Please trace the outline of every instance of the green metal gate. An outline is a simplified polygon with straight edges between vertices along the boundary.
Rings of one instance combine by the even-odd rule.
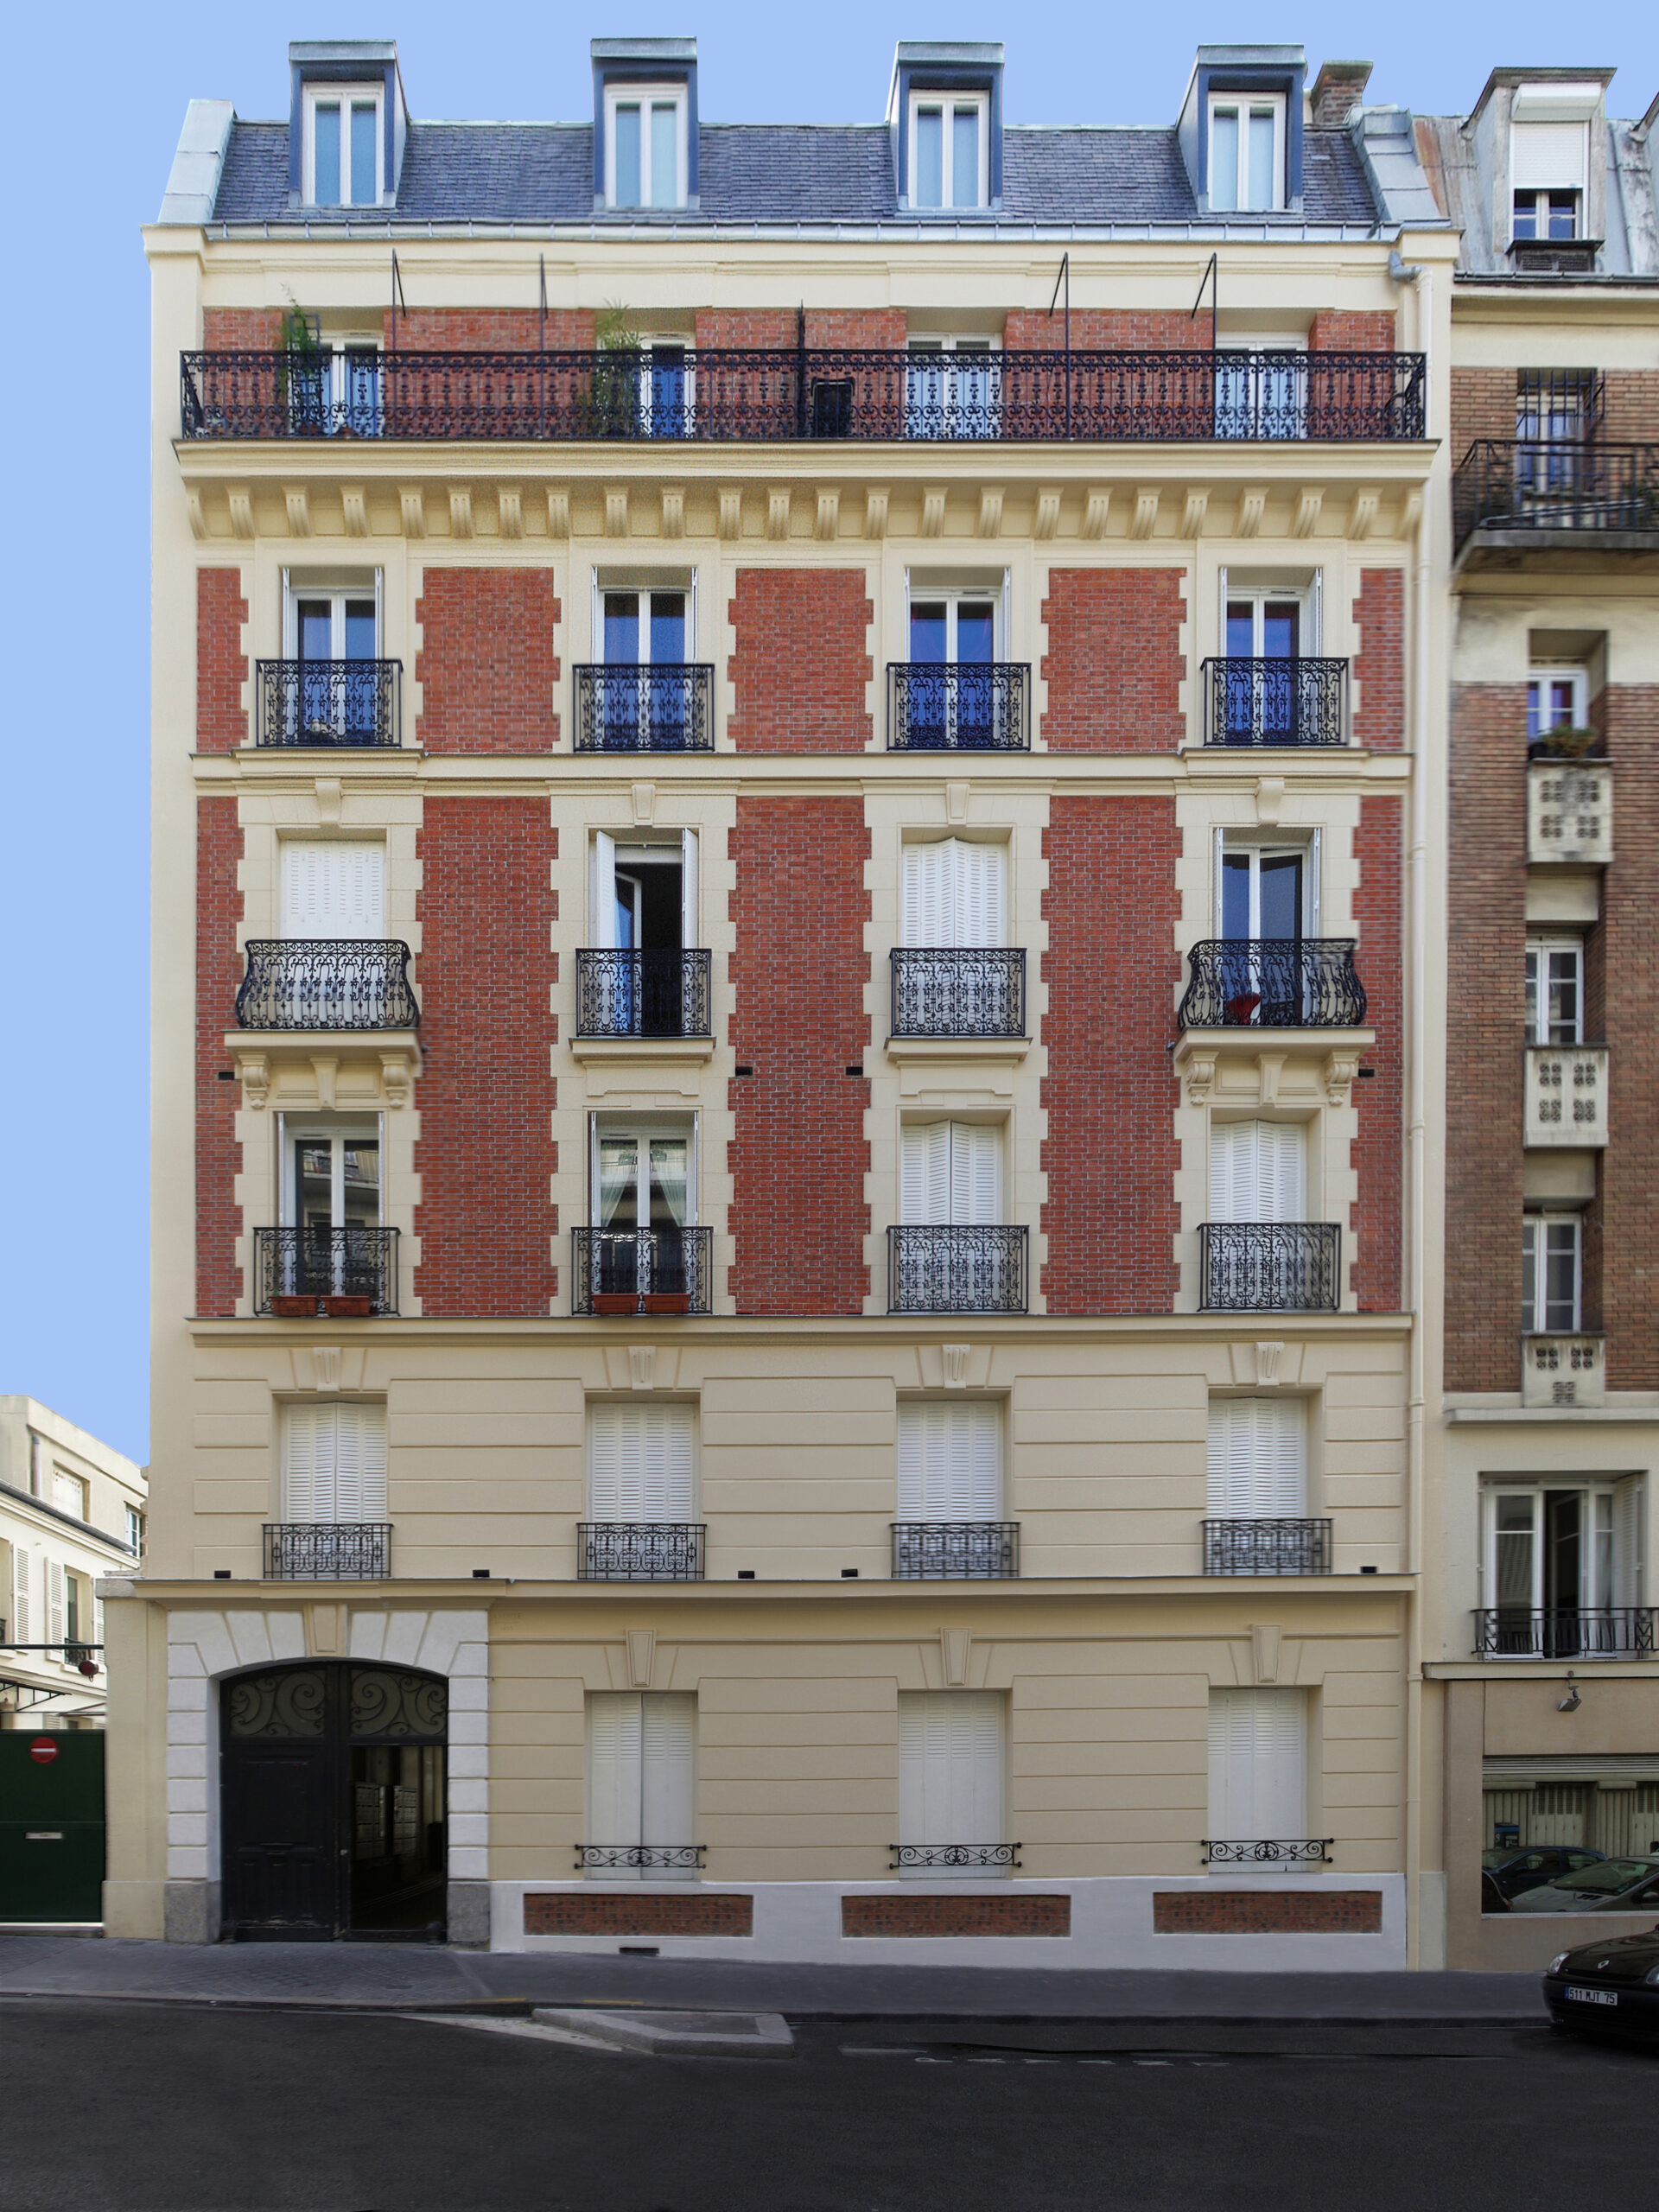
[[[101,1923],[105,1856],[105,1733],[99,1729],[41,1732],[25,1728],[0,1731],[0,1923]]]

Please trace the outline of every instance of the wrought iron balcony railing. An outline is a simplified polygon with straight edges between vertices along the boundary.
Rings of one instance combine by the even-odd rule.
[[[888,1847],[890,1853],[889,1871],[924,1872],[935,1871],[1004,1871],[1020,1867],[1021,1844],[983,1844],[919,1845],[892,1843]]]
[[[896,1038],[1020,1038],[1025,1034],[1025,952],[1023,949],[894,948],[891,954],[891,1034]]]
[[[306,1319],[319,1313],[332,1319],[385,1317],[397,1313],[397,1230],[349,1224],[255,1229],[253,1305],[257,1314]]]
[[[676,753],[714,751],[714,670],[711,664],[608,664],[575,665],[574,749],[579,753]]]
[[[711,1310],[712,1232],[709,1228],[682,1227],[639,1230],[578,1228],[573,1231],[572,1311],[577,1315],[706,1314]]]
[[[1336,657],[1290,658],[1208,657],[1202,664],[1205,688],[1205,744],[1211,747],[1337,747],[1347,743],[1348,660]]]
[[[955,1225],[892,1225],[888,1230],[888,1311],[893,1313],[1024,1313],[1027,1306],[1027,1231],[1024,1224]]]
[[[764,348],[461,352],[299,356],[281,351],[194,351],[181,355],[182,435],[188,439],[294,440],[347,435],[404,440],[781,442],[1403,441],[1425,435],[1425,356],[1413,353],[1168,349],[1005,351],[944,377],[938,356],[915,357],[903,348]]]
[[[1251,1576],[1331,1573],[1332,1522],[1328,1518],[1206,1518],[1204,1522],[1204,1571],[1206,1575]]]
[[[1339,1310],[1340,1286],[1340,1224],[1312,1223],[1211,1223],[1201,1224],[1201,1309],[1252,1312]]]
[[[235,1011],[238,1027],[257,1031],[391,1030],[417,1027],[420,1015],[408,980],[409,946],[400,940],[251,940],[246,946],[246,971],[237,995]]]
[[[401,662],[395,659],[262,659],[257,663],[257,694],[255,736],[261,747],[393,747],[401,744]]]
[[[1200,1846],[1210,1865],[1318,1865],[1330,1862],[1334,1839],[1205,1840]]]
[[[575,1847],[575,1867],[578,1872],[625,1872],[654,1874],[696,1874],[703,1864],[707,1847],[693,1844],[665,1845],[605,1845],[586,1844]]]
[[[703,1580],[705,1523],[657,1522],[601,1522],[585,1521],[577,1525],[577,1580],[686,1583]]]
[[[711,1033],[710,983],[711,956],[707,949],[623,950],[582,948],[576,950],[576,1014],[574,1035],[582,1038],[708,1038]]]
[[[893,663],[888,664],[887,748],[907,751],[1029,751],[1029,664]]]
[[[386,1579],[390,1574],[391,1524],[308,1522],[264,1524],[264,1579],[298,1580],[365,1580]]]
[[[1454,471],[1452,483],[1454,544],[1458,550],[1477,531],[1659,534],[1659,442],[1611,443],[1590,439],[1573,441],[1476,441]]]
[[[1354,970],[1355,940],[1230,940],[1200,941],[1189,953],[1190,980],[1177,1015],[1182,1029],[1212,1027],[1317,1028],[1363,1026],[1367,1014],[1367,995]]]
[[[1659,1609],[1653,1606],[1531,1608],[1503,1605],[1474,1611],[1474,1656],[1559,1659],[1649,1657],[1654,1655]]]
[[[1018,1578],[1020,1522],[897,1522],[892,1524],[892,1577],[896,1580],[982,1580]]]

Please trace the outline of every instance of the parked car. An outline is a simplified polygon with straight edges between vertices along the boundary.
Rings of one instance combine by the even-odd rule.
[[[1511,1847],[1486,1850],[1482,1856],[1482,1866],[1504,1897],[1510,1899],[1588,1865],[1602,1861],[1606,1854],[1583,1847],[1555,1846],[1520,1850]]]
[[[1555,1878],[1513,1899],[1512,1909],[1517,1912],[1580,1912],[1598,1910],[1637,1912],[1659,1907],[1659,1855],[1637,1858],[1610,1858]]]
[[[1583,1945],[1556,1955],[1543,1976],[1543,1994],[1554,2021],[1560,2026],[1629,2034],[1659,2035],[1659,1927],[1651,1931]]]
[[[1491,1872],[1483,1868],[1481,1877],[1481,1910],[1483,1914],[1506,1913],[1511,1910],[1510,1902],[1497,1885]]]

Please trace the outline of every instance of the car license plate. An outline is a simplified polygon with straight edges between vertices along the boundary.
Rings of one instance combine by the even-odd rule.
[[[1569,1985],[1564,1993],[1568,2000],[1616,2007],[1618,2001],[1617,1994],[1611,1992]]]

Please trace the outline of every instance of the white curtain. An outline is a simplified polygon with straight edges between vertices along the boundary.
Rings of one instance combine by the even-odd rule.
[[[635,1138],[601,1137],[599,1144],[599,1226],[607,1228],[613,1223],[628,1191],[637,1184],[639,1171],[639,1141]]]
[[[1001,1519],[1001,1409],[996,1402],[963,1399],[902,1402],[899,1410],[897,1516],[900,1521],[921,1522],[991,1522]]]
[[[1303,1517],[1306,1511],[1306,1424],[1305,1402],[1296,1397],[1212,1398],[1210,1408],[1208,1469],[1208,1513],[1223,1518]]]
[[[1272,1688],[1211,1690],[1209,1712],[1209,1834],[1213,1839],[1229,1840],[1298,1840],[1305,1837],[1308,1821],[1306,1798],[1306,1702],[1305,1694],[1296,1689]]]
[[[688,1146],[684,1139],[652,1139],[649,1141],[650,1168],[653,1188],[659,1191],[672,1223],[677,1227],[685,1225],[688,1218]]]
[[[1003,1840],[1005,1698],[999,1692],[955,1691],[899,1694],[899,1840],[908,1845],[999,1845]]]

